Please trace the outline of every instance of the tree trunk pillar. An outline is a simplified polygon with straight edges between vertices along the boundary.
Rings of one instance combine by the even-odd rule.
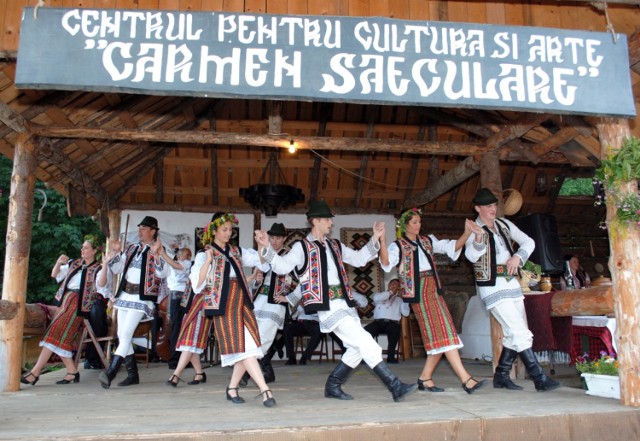
[[[640,326],[640,271],[640,227],[616,222],[617,210],[615,204],[607,203],[607,222],[610,245],[609,267],[612,279],[614,313],[617,320],[616,338],[620,368],[619,373],[621,392],[621,404],[640,408],[640,334],[638,330]],[[619,150],[624,140],[631,136],[628,121],[624,119],[602,118],[597,127],[601,144],[601,159]],[[618,182],[618,192],[638,194],[637,182]],[[609,187],[604,189],[607,200],[611,200]]]
[[[5,392],[13,392],[19,390],[22,360],[23,330],[24,323],[31,235],[37,160],[37,147],[32,138],[24,134],[19,134],[15,148],[7,223],[6,250],[2,291],[2,299],[18,305],[16,317],[9,320],[0,320],[0,389]]]

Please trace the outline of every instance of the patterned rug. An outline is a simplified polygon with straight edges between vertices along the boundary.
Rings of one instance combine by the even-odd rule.
[[[384,275],[377,258],[361,268],[355,268],[350,265],[346,265],[350,283],[353,289],[362,294],[368,297],[373,294],[384,290]],[[341,228],[340,240],[346,245],[356,250],[365,246],[372,236],[372,229]]]

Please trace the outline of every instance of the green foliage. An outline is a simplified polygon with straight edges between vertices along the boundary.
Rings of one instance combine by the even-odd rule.
[[[640,193],[632,192],[618,184],[640,180],[640,139],[633,137],[625,140],[619,150],[601,162],[601,166],[596,171],[595,180],[605,184],[606,192],[597,196],[596,205],[600,205],[606,199],[607,205],[612,204],[616,207],[616,220],[624,224],[640,226]]]
[[[53,190],[47,189],[44,184],[38,181],[35,188],[43,190],[47,196],[47,204],[42,211],[42,220],[38,221],[38,212],[43,205],[44,199],[40,192],[36,191],[34,197],[34,211],[32,221],[32,238],[30,251],[27,296],[27,302],[32,303],[38,302],[51,303],[59,285],[54,279],[50,277],[51,270],[60,254],[67,254],[71,259],[79,258],[81,245],[85,234],[95,234],[103,238],[98,225],[88,216],[68,218],[65,198]],[[12,162],[0,154],[0,230],[3,240],[0,240],[0,256],[4,265],[6,242],[7,221],[10,183],[12,171]],[[2,283],[4,276],[4,270],[0,275],[0,283]]]
[[[559,192],[559,196],[592,196],[594,193],[593,182],[591,178],[577,178],[573,179],[565,179]]]
[[[596,171],[596,177],[599,181],[604,182],[606,186],[611,186],[618,181],[628,182],[634,179],[640,179],[640,139],[634,137],[625,139],[620,149],[616,153],[601,161],[601,165]]]
[[[534,273],[537,276],[541,276],[542,272],[540,264],[536,264],[529,260],[523,265],[523,269],[530,272]]]

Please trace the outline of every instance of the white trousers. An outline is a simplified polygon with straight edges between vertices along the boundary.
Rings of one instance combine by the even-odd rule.
[[[533,335],[528,327],[526,313],[523,299],[512,301],[512,300],[501,302],[489,310],[500,324],[504,335],[502,343],[504,347],[520,352],[532,347]]]
[[[371,369],[382,362],[382,349],[371,335],[362,327],[359,319],[351,317],[344,317],[332,331],[342,340],[346,350],[342,356],[341,361],[352,368],[356,368],[363,360]]]
[[[133,335],[138,325],[145,315],[144,311],[119,308],[117,311],[117,331],[119,343],[117,349],[115,350],[115,354],[120,356],[125,357],[134,353],[134,349],[132,343]]]
[[[267,353],[273,343],[278,330],[278,324],[272,320],[268,318],[260,318],[256,317],[257,322],[258,326],[261,343],[261,349],[264,356]]]

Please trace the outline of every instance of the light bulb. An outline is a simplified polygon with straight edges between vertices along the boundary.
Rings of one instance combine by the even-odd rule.
[[[292,154],[296,152],[296,149],[295,144],[293,139],[291,139],[290,142],[288,150],[290,154],[291,153]]]

